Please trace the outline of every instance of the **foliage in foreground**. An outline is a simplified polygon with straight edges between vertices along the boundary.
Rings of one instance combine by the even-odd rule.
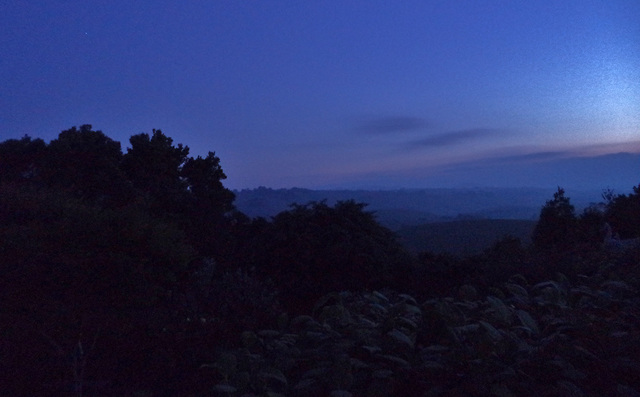
[[[478,297],[474,287],[467,285],[460,288],[459,297],[434,298],[419,304],[410,296],[389,291],[366,293],[332,293],[319,301],[312,316],[303,315],[281,323],[281,329],[241,333],[242,347],[219,354],[216,360],[200,368],[215,382],[210,389],[220,396],[455,396],[459,395],[506,396],[524,395],[567,396],[638,395],[640,383],[636,375],[640,369],[640,302],[636,289],[618,277],[638,279],[638,269],[614,269],[602,267],[597,275],[583,278],[575,285],[559,273],[556,279],[532,285],[522,276],[516,275],[493,291],[493,295]]]

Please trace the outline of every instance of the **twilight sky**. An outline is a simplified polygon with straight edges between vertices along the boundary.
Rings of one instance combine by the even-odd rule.
[[[215,150],[228,177],[227,188],[275,187],[356,187],[379,188],[458,186],[545,186],[589,184],[588,173],[598,171],[603,182],[637,185],[640,178],[640,0],[569,0],[269,1],[209,1],[35,0],[31,1],[0,1],[0,141],[28,134],[48,141],[73,125],[90,124],[127,146],[129,136],[155,128],[190,148],[193,156]],[[634,156],[593,157],[630,151]]]

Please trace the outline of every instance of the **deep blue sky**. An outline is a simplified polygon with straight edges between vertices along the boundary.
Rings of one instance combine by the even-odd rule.
[[[593,165],[586,156],[624,152],[640,153],[640,0],[412,1],[120,1],[33,1],[0,1],[0,140],[29,135],[49,140],[73,125],[90,124],[127,146],[129,136],[155,128],[190,147],[193,155],[216,151],[228,176],[227,187],[412,187],[469,184],[481,186],[572,184],[554,171],[554,164],[570,164],[579,175],[581,162]],[[604,179],[620,176],[624,162],[598,159]],[[640,160],[636,171],[640,181]]]

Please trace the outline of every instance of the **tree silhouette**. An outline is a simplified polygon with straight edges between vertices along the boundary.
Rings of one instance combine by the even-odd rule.
[[[180,144],[174,146],[172,138],[166,136],[159,130],[154,130],[151,136],[145,133],[132,136],[130,140],[131,147],[123,157],[122,168],[133,185],[141,194],[146,204],[154,214],[172,219],[185,227],[195,238],[195,233],[207,235],[219,226],[224,215],[233,209],[234,194],[223,186],[222,181],[227,178],[220,165],[220,160],[212,151],[205,157],[189,157],[189,148]]]
[[[225,215],[234,209],[233,202],[235,195],[223,186],[222,181],[227,178],[220,165],[220,160],[213,152],[209,152],[207,157],[188,158],[180,170],[180,175],[186,186],[185,202],[182,207],[185,211],[185,216],[189,217],[189,234],[193,242],[204,255],[215,255],[232,243],[228,230],[228,223]]]
[[[186,315],[176,298],[184,289],[181,281],[189,278],[189,263],[204,254],[193,249],[193,242],[221,240],[226,213],[232,208],[233,194],[221,184],[225,176],[217,158],[212,152],[205,158],[188,158],[188,147],[173,144],[172,139],[155,130],[152,136],[142,134],[131,137],[132,148],[123,156],[120,144],[88,125],[63,131],[49,144],[26,137],[0,143],[0,300],[0,332],[12,347],[5,352],[13,359],[0,363],[1,370],[18,370],[33,376],[33,394],[51,395],[52,389],[42,390],[43,385],[70,384],[69,374],[81,368],[68,366],[81,357],[75,354],[79,345],[92,351],[86,376],[92,379],[112,379],[127,385],[158,382],[172,365],[195,365],[173,350],[177,333],[182,332]],[[128,369],[121,371],[120,360],[129,362]],[[160,352],[171,357],[168,361],[157,359]],[[76,388],[83,376],[74,376]]]
[[[181,170],[181,175],[186,182],[188,190],[195,204],[201,210],[206,207],[208,213],[215,212],[221,215],[233,209],[232,202],[235,196],[232,192],[224,188],[222,181],[227,178],[220,165],[220,159],[216,157],[214,152],[209,152],[206,158],[199,157],[187,159]]]
[[[144,133],[132,136],[130,140],[131,147],[123,157],[122,168],[133,185],[141,192],[148,206],[158,215],[166,213],[172,214],[181,213],[181,207],[184,202],[186,189],[186,182],[180,177],[181,168],[187,159],[189,148],[179,144],[174,147],[172,138],[166,136],[159,130],[154,129],[152,135]]]
[[[133,194],[130,185],[120,167],[122,156],[120,143],[109,138],[101,131],[93,131],[92,126],[87,124],[79,128],[73,127],[60,133],[57,139],[51,141],[47,148],[46,155],[46,167],[42,172],[49,186],[61,187],[70,191],[76,196],[93,201],[98,200],[103,204],[110,205],[114,204],[121,205],[131,200]]]
[[[619,195],[611,196],[607,206],[606,215],[607,220],[615,232],[618,233],[620,238],[625,239],[640,237],[640,185],[633,187],[633,193],[626,195]]]
[[[541,210],[538,222],[533,232],[532,239],[535,247],[543,251],[566,249],[574,245],[577,220],[574,206],[570,203],[570,199],[565,196],[565,190],[559,187],[557,191],[553,196],[553,199],[546,202],[545,206]]]
[[[378,224],[371,212],[364,211],[365,204],[350,201],[337,202],[333,208],[324,202],[313,202],[306,205],[292,205],[291,209],[280,213],[274,217],[273,222],[266,230],[261,230],[265,240],[262,245],[266,251],[261,255],[266,261],[262,267],[281,289],[283,300],[290,310],[295,311],[310,307],[319,296],[332,291],[370,289],[390,285],[393,271],[401,272],[400,267],[405,264],[408,258],[389,230]]]
[[[0,183],[30,183],[39,180],[43,167],[43,163],[45,155],[46,145],[42,139],[33,139],[28,136],[24,136],[21,140],[11,139],[0,143]]]

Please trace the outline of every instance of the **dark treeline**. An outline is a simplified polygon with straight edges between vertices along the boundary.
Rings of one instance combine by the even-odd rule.
[[[396,384],[404,376],[418,376],[415,351],[386,364],[366,364],[359,358],[364,377],[304,392],[312,382],[282,359],[310,363],[300,355],[276,354],[278,364],[241,371],[237,356],[229,364],[232,349],[266,346],[269,332],[290,335],[300,332],[301,322],[324,320],[323,332],[330,328],[329,314],[343,316],[331,335],[362,317],[346,315],[345,291],[373,296],[382,311],[391,301],[377,291],[385,291],[421,313],[419,319],[405,319],[403,328],[381,319],[373,329],[418,349],[417,345],[446,347],[452,325],[443,325],[452,318],[435,318],[434,300],[449,299],[471,302],[490,296],[506,300],[505,285],[518,285],[524,292],[541,282],[560,277],[566,285],[596,279],[600,282],[624,280],[631,291],[640,287],[640,246],[632,239],[640,237],[640,186],[627,196],[605,191],[604,202],[577,214],[562,188],[542,208],[530,247],[513,238],[505,238],[481,254],[466,258],[426,253],[408,255],[391,231],[380,225],[362,202],[341,201],[332,206],[323,201],[297,204],[269,219],[248,217],[234,208],[234,194],[222,184],[226,177],[215,153],[190,158],[188,146],[176,144],[159,130],[132,136],[125,154],[120,143],[87,125],[66,130],[49,143],[28,137],[0,142],[0,369],[4,375],[2,395],[188,395],[277,395],[328,395],[331,391],[350,390],[357,395],[375,395],[358,388],[376,378]],[[352,347],[345,347],[328,362],[338,365]],[[348,333],[352,345],[365,346],[360,332]],[[639,389],[640,385],[625,378],[610,384]],[[386,395],[406,395],[398,384],[393,392],[383,384]],[[500,385],[515,390],[523,386],[514,380]],[[411,382],[427,387],[424,373]],[[488,319],[480,323],[495,336]],[[521,302],[518,310],[534,310]],[[637,329],[624,329],[628,334],[637,335]],[[394,373],[392,363],[405,369]],[[265,352],[260,365],[269,360]]]

